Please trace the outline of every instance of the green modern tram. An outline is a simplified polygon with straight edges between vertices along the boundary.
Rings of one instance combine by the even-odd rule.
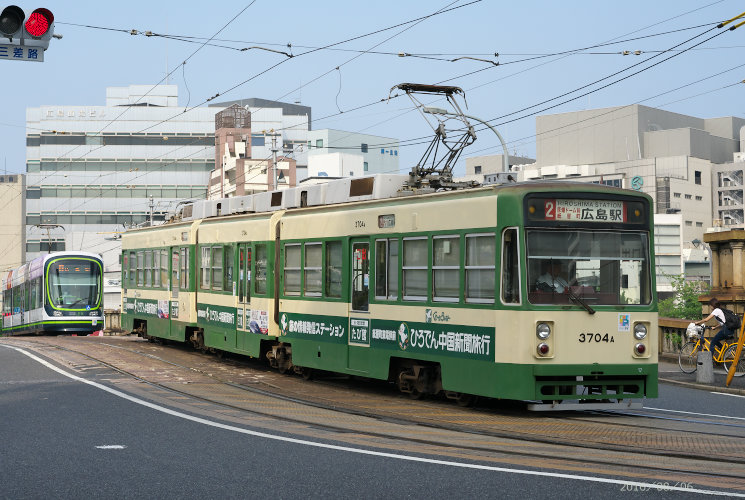
[[[18,268],[10,271],[2,279],[3,302],[2,309],[3,314],[2,333],[6,335],[35,334],[77,334],[84,335],[104,329],[103,296],[103,267],[101,257],[96,254],[85,252],[57,252],[41,256]]]

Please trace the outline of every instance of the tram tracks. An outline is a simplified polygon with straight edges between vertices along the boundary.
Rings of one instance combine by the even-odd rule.
[[[508,458],[511,463],[581,471],[589,467],[604,468],[620,466],[639,475],[671,480],[671,474],[681,481],[710,482],[715,486],[731,483],[745,489],[742,479],[742,465],[745,461],[745,438],[729,439],[730,449],[711,453],[691,444],[695,439],[716,441],[716,436],[696,431],[693,427],[684,432],[685,422],[677,422],[662,429],[639,421],[650,417],[563,414],[547,416],[530,414],[497,403],[495,407],[464,409],[443,401],[411,401],[397,393],[392,397],[379,385],[354,382],[338,383],[333,378],[311,382],[265,370],[249,363],[232,359],[220,360],[178,347],[164,349],[157,345],[122,339],[23,338],[14,340],[49,355],[55,352],[88,359],[92,366],[103,365],[127,378],[142,382],[159,391],[161,398],[188,407],[191,400],[223,409],[221,417],[245,422],[247,416],[264,421],[264,425],[277,429],[277,419],[288,424],[278,426],[288,432],[398,450],[404,441],[412,451],[476,460]],[[669,438],[650,441],[652,433],[677,434],[678,446],[670,446]],[[66,363],[79,370],[83,363]],[[723,442],[708,446],[721,447]]]

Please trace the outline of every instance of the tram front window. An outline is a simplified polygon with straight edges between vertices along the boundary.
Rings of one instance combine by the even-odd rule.
[[[572,295],[579,297],[591,305],[621,305],[648,304],[651,300],[651,287],[648,237],[645,233],[634,232],[568,230],[527,230],[527,278],[530,302],[536,304],[570,304]]]
[[[94,261],[77,259],[67,259],[54,262],[49,266],[48,275],[48,283],[49,297],[53,306],[58,308],[73,309],[79,309],[96,308],[99,304],[101,280],[100,267],[98,263]]]

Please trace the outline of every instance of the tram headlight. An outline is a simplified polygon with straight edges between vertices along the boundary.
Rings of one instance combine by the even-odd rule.
[[[58,317],[64,316],[63,315],[63,313],[61,311],[57,310],[56,309],[53,313],[53,316]]]
[[[647,335],[647,329],[645,325],[640,323],[639,323],[635,325],[634,330],[634,335],[635,339],[639,340],[643,340]]]
[[[551,329],[549,325],[545,323],[539,323],[537,326],[536,330],[536,334],[539,339],[544,340],[545,340],[549,337],[551,333]]]

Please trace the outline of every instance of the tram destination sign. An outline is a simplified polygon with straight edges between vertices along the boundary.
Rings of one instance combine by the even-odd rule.
[[[604,223],[620,223],[627,222],[627,214],[626,205],[623,201],[615,200],[568,199],[546,199],[544,202],[544,219],[552,221],[574,221]]]

